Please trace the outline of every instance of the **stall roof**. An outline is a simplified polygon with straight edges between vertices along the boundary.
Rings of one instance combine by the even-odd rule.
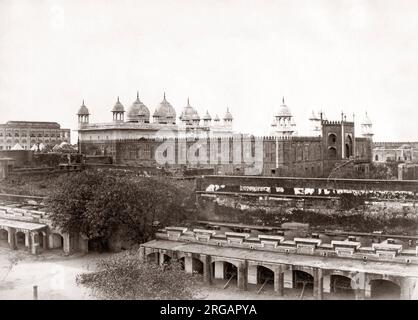
[[[26,230],[33,231],[39,230],[47,226],[46,224],[27,222],[15,220],[4,219],[0,219],[0,226]]]

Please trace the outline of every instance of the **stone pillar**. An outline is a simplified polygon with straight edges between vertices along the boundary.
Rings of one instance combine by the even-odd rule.
[[[46,232],[44,232],[42,233],[43,241],[43,249],[46,250],[49,248],[48,245],[48,237]]]
[[[214,278],[217,279],[224,279],[225,275],[224,270],[224,262],[220,261],[216,261],[214,264],[215,271],[214,274]]]
[[[238,273],[237,278],[237,285],[240,290],[247,290],[247,262],[245,261],[241,263],[240,262],[237,269]]]
[[[164,263],[164,253],[160,251],[159,254],[159,265],[163,265]]]
[[[146,262],[145,247],[140,246],[139,251],[139,260],[141,263],[145,263]]]
[[[284,292],[284,273],[283,273],[281,268],[276,268],[276,269],[274,272],[274,290],[279,296],[283,296]]]
[[[371,288],[370,279],[367,273],[365,276],[364,289],[365,287],[365,297],[366,299],[370,299],[371,297]]]
[[[363,289],[355,289],[355,299],[358,300],[364,300],[366,299],[365,290]]]
[[[54,235],[50,234],[48,236],[48,246],[50,249],[54,249],[54,245],[53,236]]]
[[[314,293],[314,298],[318,300],[322,300],[323,296],[323,282],[322,269],[316,268],[314,268]]]
[[[17,249],[16,238],[16,230],[13,228],[9,228],[8,231],[8,241],[10,248],[10,249],[15,250]]]
[[[30,234],[30,239],[31,247],[30,245],[31,254],[33,254],[35,255],[39,253],[39,243],[37,237],[38,236],[40,236],[36,234],[38,233],[32,232]]]
[[[331,277],[330,275],[327,275],[323,276],[323,292],[326,293],[330,293],[331,291]]]
[[[70,234],[68,233],[64,233],[62,234],[63,240],[63,250],[65,254],[66,255],[67,255],[71,254],[72,248],[71,249],[70,238]]]
[[[190,256],[186,256],[184,260],[184,264],[185,270],[186,273],[193,274],[193,258]]]
[[[400,295],[400,299],[403,300],[409,300],[411,299],[412,291],[412,281],[408,278],[404,278],[401,284],[400,290],[401,289]]]
[[[81,235],[79,236],[78,247],[79,251],[84,254],[87,254],[89,250],[88,245],[88,238]]]
[[[203,272],[204,282],[207,284],[211,284],[212,280],[212,265],[211,261],[210,256],[204,255],[200,255],[200,257],[203,263]]]
[[[287,288],[293,288],[293,271],[291,270],[287,270],[285,271],[284,272],[284,287]]]
[[[30,249],[31,245],[30,236],[29,232],[24,232],[25,236],[25,247],[28,249]]]
[[[249,284],[257,284],[257,268],[258,266],[254,264],[248,266],[248,278],[247,280]]]

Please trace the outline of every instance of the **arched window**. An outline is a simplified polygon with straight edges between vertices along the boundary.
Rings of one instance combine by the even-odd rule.
[[[337,157],[337,149],[334,147],[329,147],[328,150],[328,158],[331,159],[336,159]]]
[[[337,136],[334,134],[332,133],[328,135],[328,145],[330,145],[335,144],[337,140]]]
[[[378,155],[375,155],[375,161],[378,161],[379,159]]]
[[[345,157],[348,158],[353,155],[353,142],[351,136],[352,135],[348,135],[346,139],[345,152]]]

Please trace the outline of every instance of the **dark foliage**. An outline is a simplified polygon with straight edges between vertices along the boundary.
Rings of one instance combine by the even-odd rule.
[[[157,222],[161,225],[167,225],[179,223],[186,219],[192,219],[195,212],[194,208],[193,185],[189,182],[168,180],[168,178],[129,176],[122,172],[102,170],[88,170],[60,179],[56,189],[48,199],[47,203],[53,224],[69,232],[82,233],[90,239],[105,241],[117,232],[124,235],[126,240],[134,242],[144,242],[151,238],[155,231],[154,227]]]
[[[138,253],[134,252],[128,252],[99,260],[96,272],[81,274],[77,276],[77,283],[85,286],[91,289],[94,294],[101,298],[110,299],[192,299],[197,292],[197,282],[202,279],[198,276],[185,273],[181,266],[180,262],[173,261],[168,264],[162,266],[154,264],[140,262],[138,258]]]

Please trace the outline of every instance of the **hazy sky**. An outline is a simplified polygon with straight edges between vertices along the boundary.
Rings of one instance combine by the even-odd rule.
[[[329,119],[340,119],[341,109],[361,120],[366,109],[374,125],[375,141],[418,140],[418,0],[330,1],[294,0],[237,1],[219,0],[181,0],[123,1],[119,0],[17,1],[0,0],[0,122],[12,120],[58,121],[63,127],[77,129],[76,113],[83,99],[92,114],[90,122],[107,122],[112,120],[110,111],[119,96],[126,109],[135,99],[137,90],[152,113],[166,91],[167,97],[179,114],[190,96],[191,103],[201,114],[208,109],[213,117],[217,112],[222,118],[228,105],[234,117],[234,129],[259,134],[268,132],[274,110],[280,105],[283,95],[294,115],[301,132],[306,130],[311,109],[323,109]]]

